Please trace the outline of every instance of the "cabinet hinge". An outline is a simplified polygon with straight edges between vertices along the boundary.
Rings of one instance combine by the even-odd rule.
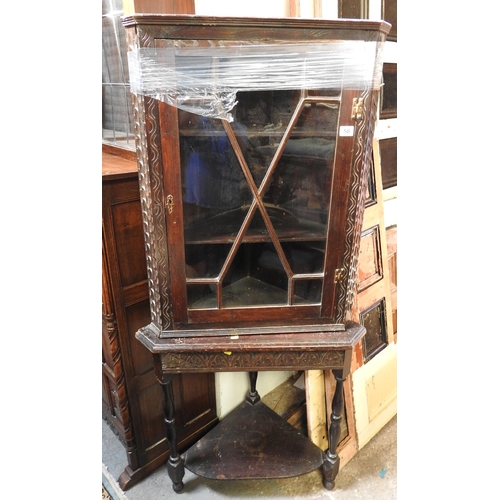
[[[353,101],[352,111],[351,118],[356,121],[361,119],[363,115],[363,98],[354,98]]]
[[[345,273],[345,268],[339,268],[335,270],[334,279],[334,283],[337,283],[344,277]]]

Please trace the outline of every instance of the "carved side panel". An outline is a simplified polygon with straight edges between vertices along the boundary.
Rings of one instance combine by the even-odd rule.
[[[339,291],[335,321],[341,323],[352,319],[351,312],[354,301],[354,291],[356,282],[361,232],[366,197],[368,177],[370,166],[370,158],[372,154],[372,144],[374,131],[373,118],[376,112],[376,92],[366,88],[361,94],[364,103],[362,116],[357,123],[356,141],[354,145],[354,157],[351,178],[352,188],[348,202],[348,221],[346,233],[346,241],[343,259],[343,266],[347,271],[346,275],[339,284]]]
[[[151,207],[152,202],[148,152],[147,141],[145,132],[146,126],[145,99],[141,96],[133,96],[134,112],[134,131],[136,139],[136,148],[138,165],[140,197],[142,212],[145,243],[146,255],[146,264],[148,276],[148,283],[151,318],[153,324],[161,329],[161,312],[159,282],[157,275],[158,271],[158,267],[153,250],[155,248],[154,241],[154,225]]]
[[[134,113],[134,129],[136,140],[136,149],[138,161],[139,183],[145,241],[151,316],[152,322],[160,331],[171,327],[171,319],[169,295],[168,257],[167,248],[162,172],[161,141],[158,127],[157,102],[153,99],[138,95],[133,95]],[[129,46],[151,46],[151,38],[148,32],[141,32],[129,40]]]

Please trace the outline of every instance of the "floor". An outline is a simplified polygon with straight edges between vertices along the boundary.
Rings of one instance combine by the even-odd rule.
[[[184,481],[184,490],[180,495],[174,492],[166,471],[166,466],[161,467],[145,479],[125,492],[122,492],[117,483],[117,479],[127,464],[124,447],[103,420],[102,433],[103,482],[114,489],[113,500],[185,500],[250,499],[271,499],[352,500],[389,500],[396,499],[397,467],[397,415],[381,429],[377,435],[354,456],[339,472],[334,490],[328,491],[322,486],[320,470],[299,477],[275,480],[229,481],[215,481],[199,477],[186,470]]]

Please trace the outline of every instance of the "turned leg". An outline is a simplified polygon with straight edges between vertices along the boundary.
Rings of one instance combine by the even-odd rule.
[[[164,397],[163,406],[165,417],[166,429],[166,436],[170,451],[170,455],[167,464],[167,468],[169,476],[172,481],[174,491],[180,493],[183,489],[184,485],[182,481],[184,474],[184,462],[178,452],[177,445],[178,438],[177,433],[177,429],[175,424],[173,391],[172,386],[172,380],[173,376],[168,376],[161,383]]]
[[[341,431],[341,423],[344,400],[343,395],[343,384],[344,380],[340,375],[333,371],[336,381],[336,387],[332,402],[332,408],[330,425],[328,437],[329,441],[329,446],[326,452],[323,467],[323,485],[330,490],[334,488],[335,483],[335,479],[339,471],[340,460],[336,450],[340,439]]]
[[[250,384],[251,386],[250,391],[246,398],[246,400],[252,404],[253,404],[257,403],[260,399],[260,395],[258,393],[256,389],[256,385],[258,372],[254,371],[253,372],[249,372]]]

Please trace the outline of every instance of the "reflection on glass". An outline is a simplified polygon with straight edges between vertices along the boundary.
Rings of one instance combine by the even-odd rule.
[[[324,263],[338,113],[338,101],[321,90],[308,94],[300,91],[240,92],[232,124],[179,110],[179,124],[181,132],[181,162],[183,186],[183,203],[188,304],[190,308],[221,308],[278,305],[320,304],[322,294]]]

